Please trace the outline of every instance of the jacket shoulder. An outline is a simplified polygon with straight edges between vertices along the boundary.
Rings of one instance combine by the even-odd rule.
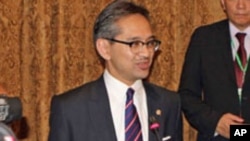
[[[228,29],[229,25],[229,23],[227,19],[226,19],[212,23],[200,26],[195,29],[196,33],[198,31],[207,31],[205,32],[219,30],[224,29],[222,30],[227,29]]]
[[[146,82],[144,84],[146,90],[147,92],[147,90],[152,92],[154,95],[158,95],[159,96],[163,99],[168,99],[175,100],[179,101],[180,98],[178,93],[177,92],[166,88],[158,85]]]
[[[102,89],[100,88],[104,87],[104,83],[102,78],[100,78],[97,80],[91,81],[74,88],[71,89],[60,94],[53,96],[53,99],[60,100],[60,101],[71,102],[76,101],[74,102],[81,100],[86,100],[90,99],[92,94],[96,92],[93,92],[98,88]]]

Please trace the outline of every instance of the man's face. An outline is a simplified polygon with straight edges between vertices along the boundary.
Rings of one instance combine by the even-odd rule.
[[[221,0],[221,3],[223,8],[227,14],[228,17],[233,24],[241,30],[243,30],[250,25],[250,0]]]
[[[113,42],[109,44],[109,59],[106,59],[107,64],[107,68],[112,75],[121,81],[129,85],[133,84],[136,80],[145,78],[148,76],[152,62],[153,54],[154,56],[154,51],[151,51],[146,48],[145,44],[142,49],[137,52],[133,52],[130,47],[129,45],[119,43],[115,42]],[[151,40],[155,38],[152,34],[150,23],[141,15],[137,14],[133,14],[122,18],[116,22],[117,27],[120,28],[121,34],[117,35],[114,39],[127,42],[138,41],[146,42]]]

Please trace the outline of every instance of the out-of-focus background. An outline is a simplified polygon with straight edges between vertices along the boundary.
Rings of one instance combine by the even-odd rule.
[[[103,7],[107,5],[111,0],[0,0],[0,82],[7,90],[10,96],[19,96],[23,104],[23,119],[12,124],[13,129],[21,141],[47,141],[49,128],[48,123],[50,108],[50,102],[53,95],[60,94],[68,90],[95,79],[100,76],[103,69],[95,52],[92,40],[92,33],[93,23],[97,15]],[[161,51],[155,61],[149,81],[175,91],[177,90],[185,54],[191,34],[196,27],[226,18],[218,0],[131,0],[146,7],[151,11],[152,20],[155,34],[162,42]],[[194,141],[196,133],[185,120],[184,125],[184,141]]]

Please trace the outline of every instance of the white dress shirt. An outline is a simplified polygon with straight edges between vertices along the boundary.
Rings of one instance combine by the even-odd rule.
[[[239,42],[235,35],[237,34],[235,33],[242,32],[240,33],[245,33],[247,34],[245,38],[245,47],[247,55],[247,58],[249,58],[250,50],[250,27],[247,28],[243,31],[241,31],[234,26],[230,21],[229,24],[230,31],[231,41],[231,45],[233,56],[233,60],[235,60],[236,53],[239,47]]]
[[[125,141],[125,113],[126,95],[127,89],[130,87],[134,89],[135,90],[134,99],[133,97],[135,107],[136,107],[140,121],[141,125],[143,139],[144,141],[148,141],[148,114],[146,96],[145,90],[142,83],[142,80],[137,80],[132,86],[128,86],[122,82],[113,77],[108,71],[109,70],[105,70],[104,73],[104,79],[105,85],[107,89],[112,116],[117,138],[117,141]]]

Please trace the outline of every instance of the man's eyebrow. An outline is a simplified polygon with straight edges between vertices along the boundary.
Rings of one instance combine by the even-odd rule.
[[[140,37],[132,37],[127,39],[128,40],[145,40]],[[157,37],[153,35],[145,39],[146,40],[155,39]]]

